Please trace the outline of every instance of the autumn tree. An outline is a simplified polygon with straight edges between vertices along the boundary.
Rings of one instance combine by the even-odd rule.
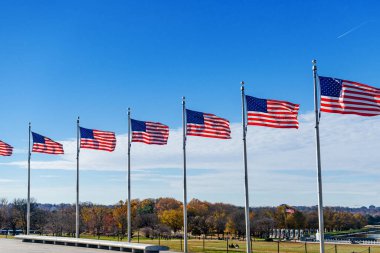
[[[200,235],[204,234],[204,235],[208,234],[208,233],[210,229],[210,223],[207,219],[210,214],[209,211],[210,203],[201,201],[197,199],[192,199],[188,204],[188,209],[187,207],[188,215],[188,227],[190,232],[194,235]]]
[[[210,224],[210,229],[218,235],[222,234],[224,239],[224,233],[226,228],[227,220],[227,216],[225,212],[221,211],[215,211],[208,219],[208,224]]]
[[[158,214],[161,214],[163,211],[177,209],[181,208],[182,204],[181,202],[173,198],[160,198],[156,200],[155,209]]]
[[[165,210],[160,214],[159,219],[162,224],[166,225],[171,228],[174,232],[176,232],[182,228],[183,222],[183,213],[182,209],[178,208],[178,209]]]
[[[317,210],[312,210],[314,211],[307,212],[306,215],[305,228],[312,229],[317,229],[318,227],[319,222],[318,221],[318,214]]]
[[[112,212],[114,220],[117,226],[118,230],[118,234],[121,238],[122,240],[124,237],[127,229],[128,223],[128,210],[127,203],[122,202],[124,201],[119,201],[119,203],[114,207]]]
[[[245,213],[243,208],[239,208],[241,209],[237,209],[236,211],[229,215],[226,226],[226,232],[227,232],[234,235],[239,237],[245,234]]]

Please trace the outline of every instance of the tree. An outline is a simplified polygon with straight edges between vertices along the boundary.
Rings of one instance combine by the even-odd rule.
[[[238,209],[229,216],[228,219],[226,226],[226,231],[229,233],[234,234],[239,237],[243,235],[245,235],[245,214],[244,209],[240,208],[241,209]]]
[[[136,227],[139,228],[148,227],[153,229],[157,226],[158,222],[158,218],[155,212],[155,203],[154,199],[145,199],[138,204],[137,209],[137,214],[135,219]]]
[[[33,211],[31,215],[31,223],[34,230],[36,232],[43,234],[45,225],[47,224],[48,220],[48,216],[50,212],[47,211],[36,207]]]
[[[188,204],[187,208],[188,214],[188,216],[205,216],[209,214],[209,209],[210,203],[206,202],[203,202],[197,199],[192,199]]]
[[[313,211],[307,213],[306,217],[305,228],[312,229],[317,229],[318,227],[319,222],[318,221],[318,214],[317,210],[313,210]]]
[[[24,199],[16,199],[13,201],[12,208],[12,219],[13,217],[12,224],[13,226],[21,227],[24,232],[25,233],[26,233],[27,227],[27,201]],[[31,202],[30,207],[31,209],[31,211],[34,205]]]
[[[296,210],[294,210],[294,213],[287,213],[286,216],[286,228],[294,229],[303,228],[305,224],[305,219],[304,215],[300,212]]]
[[[10,222],[15,226],[21,227],[23,229],[24,233],[26,233],[27,227],[27,200],[25,199],[15,199],[12,204],[12,218],[16,220]],[[31,198],[30,203],[30,229],[32,230],[36,230],[40,229],[45,220],[43,216],[38,208],[35,200]]]
[[[123,203],[123,201],[119,201],[119,202],[114,208],[112,214],[113,214],[113,218],[116,223],[118,230],[118,235],[122,237],[120,238],[123,239],[125,235],[128,224],[128,210],[127,203]]]
[[[92,233],[93,235],[97,235],[99,240],[101,234],[104,232],[105,224],[105,218],[108,212],[109,212],[108,208],[107,208],[103,206],[96,205],[92,206],[87,206],[83,207],[81,212],[83,220],[86,225],[88,232]]]
[[[208,223],[211,224],[210,227],[217,235],[222,234],[224,239],[224,232],[226,228],[227,220],[227,216],[225,212],[221,211],[215,211],[212,216],[208,218]]]
[[[189,223],[189,231],[194,235],[207,235],[210,229],[210,227],[206,220],[207,219],[206,216],[195,216],[193,217],[192,217]]]
[[[156,200],[155,209],[158,214],[161,214],[163,211],[168,210],[178,209],[181,208],[182,204],[181,202],[173,198],[160,198]]]
[[[205,235],[209,232],[210,228],[210,224],[206,221],[210,213],[209,211],[210,203],[201,201],[197,199],[192,199],[189,203],[187,208],[188,212],[188,221],[189,231],[194,235],[198,235],[205,234]]]
[[[140,214],[153,214],[155,209],[155,201],[152,199],[146,199],[138,203],[137,209],[137,213]]]
[[[251,223],[253,226],[252,232],[258,235],[262,238],[268,238],[269,236],[270,229],[273,229],[274,227],[275,222],[273,218],[265,217],[261,217],[253,220],[253,222]]]
[[[5,228],[8,226],[8,208],[9,208],[7,199],[3,198],[1,199],[0,200],[0,229]]]
[[[182,228],[183,222],[183,214],[182,209],[178,209],[180,208],[176,209],[168,210],[163,211],[159,217],[160,222],[165,225],[166,225],[171,228],[174,232],[176,232]]]

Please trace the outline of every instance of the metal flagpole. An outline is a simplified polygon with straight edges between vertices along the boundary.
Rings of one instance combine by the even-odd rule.
[[[77,122],[77,158],[77,168],[76,187],[76,238],[79,238],[80,232],[80,228],[79,211],[79,171],[79,162],[80,144],[79,140],[80,136],[80,130],[79,121],[80,119],[78,115]]]
[[[30,149],[31,141],[31,124],[29,121],[29,135],[28,152],[28,186],[27,203],[27,230],[26,232],[28,236],[30,232],[30,170],[31,152],[31,147]]]
[[[319,103],[318,96],[318,92],[319,90],[317,86],[317,69],[316,60],[312,61],[313,66],[312,68],[313,72],[314,88],[314,92],[315,114],[315,122],[316,150],[316,154],[318,181],[318,212],[319,224],[320,246],[320,253],[324,253],[324,227],[323,210],[322,187],[321,163],[320,152],[320,140],[319,131],[320,113],[318,103]]]
[[[184,244],[184,251],[182,252],[186,253],[188,252],[187,231],[187,189],[186,168],[186,133],[187,135],[186,126],[186,114],[185,97],[182,98],[183,112],[183,159],[184,164],[183,179],[184,186],[183,199],[183,210],[184,226],[183,230]]]
[[[246,104],[245,100],[244,81],[241,82],[242,104],[242,116],[243,138],[244,161],[245,179],[245,209],[246,231],[246,243],[247,253],[251,253],[250,221],[249,212],[249,201],[248,180],[248,176],[247,159],[246,138],[247,127],[246,124],[246,112],[245,108]]]
[[[131,242],[131,190],[130,171],[130,158],[131,142],[130,137],[131,123],[130,112],[130,108],[128,108],[128,180],[127,178],[128,184],[128,205],[127,209],[128,229],[128,242]]]

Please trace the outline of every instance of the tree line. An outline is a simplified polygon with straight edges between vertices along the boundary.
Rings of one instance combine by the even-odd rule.
[[[131,201],[132,230],[134,235],[142,233],[146,237],[167,236],[182,236],[181,231],[183,224],[183,203],[173,198],[143,199],[135,199]],[[188,231],[192,236],[213,235],[222,238],[226,236],[240,237],[245,235],[245,221],[244,208],[224,203],[213,203],[193,199],[188,204]],[[318,215],[316,207],[308,208],[302,211],[287,205],[282,205],[277,207],[260,207],[251,209],[250,214],[252,235],[264,238],[268,237],[270,230],[275,228],[296,229],[318,229]],[[127,228],[127,203],[120,200],[117,204],[109,206],[90,203],[82,203],[80,211],[80,232],[100,237],[104,235],[109,236],[118,236],[121,240],[126,236]],[[50,205],[42,205],[33,200],[31,204],[31,230],[36,233],[60,236],[75,236],[75,205],[68,204]],[[325,227],[327,231],[337,231],[362,228],[378,217],[334,209],[334,207],[324,208]],[[26,199],[15,199],[12,203],[4,199],[0,199],[0,228],[14,234],[19,230],[26,231]]]

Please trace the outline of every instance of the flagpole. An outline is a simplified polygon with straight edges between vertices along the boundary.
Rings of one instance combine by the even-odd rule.
[[[183,163],[184,167],[183,174],[183,184],[184,188],[183,195],[183,210],[184,226],[183,230],[184,244],[184,251],[182,252],[186,253],[188,252],[187,231],[187,189],[186,168],[186,119],[186,114],[185,97],[182,98],[183,112]]]
[[[80,130],[79,121],[80,119],[78,115],[77,122],[77,168],[76,187],[76,238],[79,238],[80,230],[79,211],[79,161],[80,145],[79,141],[80,135]]]
[[[246,105],[245,98],[244,81],[241,82],[242,105],[242,117],[243,139],[243,148],[244,160],[245,182],[245,209],[246,231],[246,245],[247,253],[251,253],[250,221],[249,212],[249,198],[248,181],[248,177],[247,158],[246,137],[247,128],[246,123],[246,112],[245,107]]]
[[[131,172],[130,164],[130,160],[131,142],[130,137],[131,123],[131,119],[130,115],[131,113],[130,108],[128,108],[128,180],[127,178],[128,184],[128,205],[127,209],[128,229],[128,242],[131,242],[131,189],[130,170]]]
[[[315,125],[316,147],[316,154],[318,182],[318,212],[319,224],[320,246],[320,253],[324,253],[324,227],[323,210],[322,187],[321,163],[320,146],[319,124],[320,120],[320,113],[318,103],[318,98],[317,75],[317,69],[316,60],[312,61],[313,66],[312,68],[313,72],[314,88],[314,92],[315,114]]]
[[[28,151],[28,186],[27,203],[27,230],[26,232],[28,236],[30,233],[30,170],[31,152],[31,147],[30,149],[31,141],[31,124],[29,121],[29,134]]]

